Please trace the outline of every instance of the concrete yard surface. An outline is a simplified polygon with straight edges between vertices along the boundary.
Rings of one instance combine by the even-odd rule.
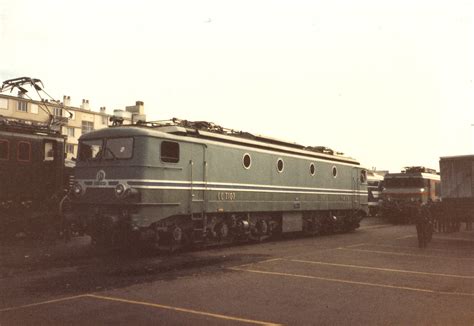
[[[436,233],[426,249],[418,249],[415,226],[409,225],[391,225],[377,218],[366,218],[358,230],[350,233],[315,237],[295,237],[257,244],[247,244],[169,254],[152,252],[134,255],[98,251],[89,246],[87,238],[77,238],[67,244],[4,244],[0,249],[0,325],[240,325],[474,325],[474,232],[467,231],[445,234]]]

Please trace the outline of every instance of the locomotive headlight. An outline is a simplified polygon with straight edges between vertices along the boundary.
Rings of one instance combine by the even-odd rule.
[[[114,193],[116,197],[116,198],[121,199],[131,198],[135,198],[139,195],[138,190],[127,185],[127,184],[120,183],[115,186]]]
[[[125,197],[127,191],[127,187],[123,184],[118,184],[115,188],[115,195],[117,198],[121,198]]]
[[[75,183],[72,188],[73,195],[77,197],[81,196],[83,194],[84,190],[82,186],[79,183]]]

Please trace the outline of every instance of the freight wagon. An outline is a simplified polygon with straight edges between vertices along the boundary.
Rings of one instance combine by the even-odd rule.
[[[451,230],[458,229],[462,222],[466,222],[467,228],[471,228],[472,221],[474,217],[474,155],[459,156],[441,157],[439,162],[440,166],[440,172],[442,184],[441,191],[442,202],[441,209],[444,214],[444,220]]]

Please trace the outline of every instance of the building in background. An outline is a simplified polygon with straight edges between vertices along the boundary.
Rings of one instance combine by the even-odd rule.
[[[111,124],[110,119],[111,115],[106,113],[106,107],[101,107],[98,112],[91,110],[88,100],[84,99],[79,107],[71,106],[71,98],[64,95],[62,103],[32,100],[19,96],[15,96],[0,94],[0,117],[4,117],[17,120],[24,121],[34,124],[41,124],[50,123],[52,127],[61,131],[63,135],[67,136],[66,151],[68,160],[77,156],[77,150],[78,138],[83,134],[94,130],[104,128]],[[120,117],[124,124],[136,123],[138,121],[146,121],[146,116],[144,110],[144,103],[141,101],[137,101],[134,106],[128,106],[123,110],[114,110],[114,116]]]

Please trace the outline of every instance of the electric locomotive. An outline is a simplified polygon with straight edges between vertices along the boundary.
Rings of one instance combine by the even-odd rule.
[[[367,172],[357,161],[324,147],[307,147],[293,143],[226,129],[209,122],[195,122],[173,119],[173,120],[129,126],[115,126],[81,135],[71,202],[71,219],[81,220],[94,243],[106,245],[121,245],[138,241],[173,248],[195,243],[223,243],[249,239],[258,241],[280,234],[299,232],[310,235],[353,230],[367,213]]]
[[[50,105],[70,113],[64,105],[53,99],[43,88],[43,84],[40,79],[25,77],[4,80],[0,92],[4,92],[18,90],[18,97],[31,99],[25,87],[31,87],[39,97],[41,101],[37,101],[38,108],[47,113],[48,118],[43,121],[31,121],[0,115],[0,239],[21,234],[31,237],[56,237],[64,233],[66,226],[62,217],[62,211],[65,206],[70,179],[72,175],[72,168],[71,164],[65,165],[65,147],[66,137],[61,134],[61,127],[67,122],[67,118],[54,115]]]
[[[9,237],[16,234],[23,233],[27,235],[44,236],[46,231],[58,231],[62,222],[59,212],[59,204],[64,195],[64,149],[65,137],[45,125],[33,124],[0,116],[0,238]]]
[[[413,167],[407,167],[400,173],[389,173],[384,176],[384,188],[382,192],[382,215],[387,216],[393,223],[409,223],[413,221],[417,210],[420,205],[429,202],[439,201],[441,193],[440,184],[440,177],[436,170],[418,166]]]

